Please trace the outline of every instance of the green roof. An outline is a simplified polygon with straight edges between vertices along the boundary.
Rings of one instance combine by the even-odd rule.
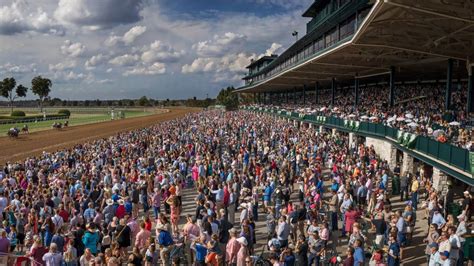
[[[325,5],[328,1],[329,0],[315,0],[313,4],[304,12],[302,16],[305,17],[315,17],[320,10],[321,7]]]

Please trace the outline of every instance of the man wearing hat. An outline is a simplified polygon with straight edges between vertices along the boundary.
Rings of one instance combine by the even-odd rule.
[[[205,244],[206,237],[205,235],[201,235],[201,237],[194,240],[192,244],[191,245],[191,249],[195,251],[196,253],[196,259],[194,265],[199,266],[206,266],[205,259],[207,255],[207,248]]]
[[[174,243],[173,239],[171,235],[166,229],[165,225],[163,224],[157,224],[156,229],[159,233],[158,238],[158,243],[160,247],[160,256],[162,261],[168,261],[169,257],[169,254],[172,249]]]
[[[429,261],[429,266],[434,266],[441,265],[442,263],[438,249],[438,244],[435,242],[434,242],[429,245],[429,246],[431,253]]]
[[[233,228],[229,230],[230,238],[231,239],[227,242],[225,255],[226,264],[231,266],[236,265],[237,261],[237,254],[240,248],[240,244],[237,240],[237,235],[238,231],[234,228]]]
[[[444,252],[440,252],[440,264],[438,265],[447,266],[451,266],[451,259],[449,257],[450,253],[447,251],[442,251]]]
[[[106,205],[107,205],[103,210],[103,214],[105,223],[108,224],[110,223],[115,215],[115,211],[114,202],[112,199],[107,199],[106,201]]]
[[[239,242],[240,246],[240,248],[237,254],[237,266],[240,266],[245,264],[245,260],[250,256],[248,246],[249,243],[245,237],[240,237],[236,239]]]

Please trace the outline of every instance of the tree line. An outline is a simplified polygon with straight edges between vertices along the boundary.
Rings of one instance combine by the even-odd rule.
[[[14,101],[18,98],[25,97],[29,89],[21,84],[17,84],[16,79],[12,77],[8,77],[0,81],[0,95],[8,100],[12,113],[14,104],[13,106]],[[40,107],[42,113],[43,103],[48,96],[51,91],[52,84],[51,80],[47,78],[43,78],[42,76],[37,76],[32,79],[31,84],[31,91],[39,97],[37,101]]]
[[[250,94],[244,94],[238,95],[235,91],[235,87],[229,87],[221,89],[216,99],[207,98],[205,99],[198,99],[195,97],[184,100],[157,100],[143,96],[138,99],[104,100],[97,99],[95,100],[68,100],[48,97],[51,91],[52,83],[50,79],[37,76],[32,79],[31,84],[31,91],[38,96],[38,100],[29,100],[17,101],[16,105],[19,107],[30,107],[39,105],[41,113],[43,110],[43,106],[66,106],[99,107],[103,106],[108,107],[130,107],[139,106],[143,107],[152,106],[182,106],[201,107],[205,108],[217,104],[225,106],[229,110],[236,109],[240,103],[244,103],[253,102],[253,96]],[[15,100],[25,97],[29,89],[21,84],[17,84],[15,78],[9,77],[0,82],[0,96],[6,98],[9,106],[13,110]],[[0,106],[3,104],[0,101]]]
[[[224,106],[228,110],[234,110],[238,108],[239,104],[247,104],[255,102],[254,95],[251,93],[242,93],[238,94],[233,86],[229,86],[231,87],[222,88],[217,97],[217,103]]]

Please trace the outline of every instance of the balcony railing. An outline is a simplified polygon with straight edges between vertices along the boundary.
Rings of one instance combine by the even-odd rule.
[[[399,145],[422,154],[443,162],[464,172],[472,173],[471,167],[470,154],[468,150],[446,143],[442,143],[428,137],[407,133],[391,127],[378,123],[363,122],[347,120],[336,117],[329,117],[313,115],[306,115],[295,112],[280,111],[276,111],[279,116],[295,119],[332,128],[336,128],[348,132],[353,132],[359,134],[381,138],[387,138],[398,143]],[[259,110],[247,106],[247,110]]]

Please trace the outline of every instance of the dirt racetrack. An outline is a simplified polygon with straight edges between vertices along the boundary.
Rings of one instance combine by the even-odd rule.
[[[79,126],[73,126],[59,130],[50,130],[31,133],[28,135],[21,134],[18,139],[11,139],[7,137],[0,137],[0,165],[9,161],[11,162],[25,159],[26,157],[33,156],[40,154],[44,151],[53,152],[63,148],[71,147],[77,144],[86,142],[92,140],[107,137],[115,134],[119,132],[128,131],[149,126],[161,122],[183,116],[187,113],[199,111],[195,108],[173,108],[168,112],[147,116],[106,122]]]

